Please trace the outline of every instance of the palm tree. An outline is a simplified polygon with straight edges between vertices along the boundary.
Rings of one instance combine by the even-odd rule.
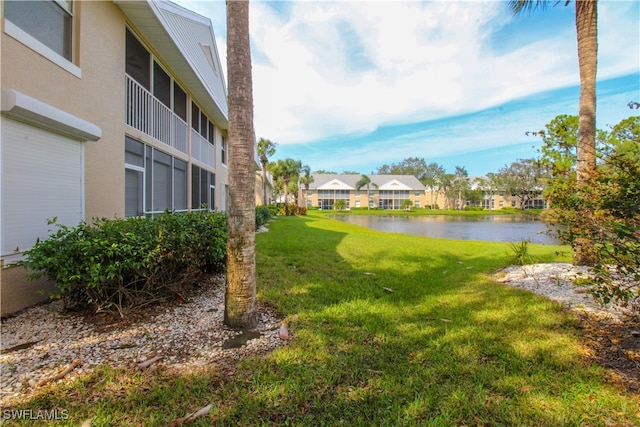
[[[596,151],[595,146],[596,124],[596,82],[597,60],[597,0],[574,0],[575,6],[575,21],[576,27],[581,89],[580,87],[577,163],[576,171],[578,184],[586,185],[596,168]],[[548,3],[548,0],[511,0],[508,5],[514,14],[544,6]],[[590,242],[580,241],[574,246],[574,263],[578,265],[585,265],[590,263],[589,254]],[[565,0],[565,5],[569,3],[569,0]]]
[[[228,127],[229,145],[229,185],[230,189],[228,219],[227,264],[224,323],[233,328],[252,329],[257,325],[258,318],[256,290],[255,239],[255,167],[253,163],[255,136],[253,120],[253,102],[250,47],[249,38],[249,1],[228,0],[226,4],[227,16],[227,51],[229,123]]]
[[[281,178],[283,181],[285,209],[285,215],[289,215],[288,207],[289,183],[292,178],[299,176],[302,165],[301,161],[289,158],[285,159],[278,159],[276,163],[271,163],[267,166],[274,177],[274,179]]]
[[[262,166],[262,175],[263,205],[266,204],[266,188],[267,178],[266,180],[267,165],[269,162],[269,158],[275,154],[277,143],[276,143],[264,138],[260,138],[257,145],[260,162]]]
[[[361,188],[366,186],[367,194],[367,208],[369,211],[370,207],[370,199],[369,192],[370,186],[375,186],[373,187],[378,188],[377,184],[372,182],[369,176],[362,174],[360,179],[356,184],[356,189],[360,191]]]
[[[309,166],[307,165],[303,165],[300,171],[301,175],[299,179],[299,183],[303,186],[304,186],[305,192],[305,207],[308,197],[308,193],[310,184],[315,181],[311,174],[311,170]]]

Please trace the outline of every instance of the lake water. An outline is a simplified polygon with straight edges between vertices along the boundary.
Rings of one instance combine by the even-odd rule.
[[[355,224],[380,231],[401,233],[420,236],[461,240],[496,241],[507,242],[518,242],[522,240],[528,240],[532,243],[545,244],[558,244],[557,240],[547,234],[547,228],[546,224],[535,218],[523,215],[501,215],[459,216],[439,215],[417,216],[339,215],[334,215],[334,219]]]

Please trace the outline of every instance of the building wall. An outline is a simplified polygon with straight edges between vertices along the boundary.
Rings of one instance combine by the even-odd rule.
[[[168,154],[181,158],[191,164],[188,154],[181,153],[125,124],[125,77],[126,27],[130,28],[145,41],[118,6],[110,1],[75,1],[73,13],[73,50],[71,71],[62,67],[5,32],[4,3],[0,17],[2,25],[1,40],[1,87],[12,89],[88,122],[100,128],[102,137],[96,141],[79,142],[84,146],[84,217],[89,223],[92,218],[125,217],[125,134],[133,137]],[[20,268],[2,268],[2,316],[43,298],[33,291],[34,287],[49,292],[53,284],[44,281],[28,282]],[[216,182],[216,209],[225,210],[228,190],[228,171],[220,156],[220,146],[226,132],[215,126],[216,162],[215,168]],[[188,168],[187,187],[188,206],[191,206],[191,175]],[[185,84],[179,81],[187,94],[189,118],[191,94]],[[155,56],[168,72],[176,78],[160,57]],[[29,289],[29,292],[12,292],[17,289]],[[15,295],[21,295],[24,299],[17,301]],[[146,43],[146,48],[155,54]],[[2,210],[11,208],[3,205]],[[228,146],[226,156],[228,161]]]
[[[75,2],[74,20],[81,23],[74,26],[76,59],[72,62],[81,68],[80,79],[27,47],[4,32],[4,18],[2,36],[2,87],[11,88],[97,125],[102,131],[102,139],[85,143],[85,210],[87,219],[102,216],[124,216],[124,121],[123,117],[124,95],[123,73],[124,61],[124,16],[112,2]],[[98,20],[101,25],[90,25]]]

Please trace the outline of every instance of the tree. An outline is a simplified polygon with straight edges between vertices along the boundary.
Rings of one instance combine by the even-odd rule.
[[[481,197],[481,201],[487,199],[490,210],[494,207],[491,202],[495,194],[499,192],[503,187],[499,174],[495,173],[489,173],[483,177],[477,177],[475,180],[475,184],[477,189],[480,193]]]
[[[423,183],[423,184],[430,189],[431,199],[430,208],[437,208],[437,202],[439,195],[442,190],[442,186],[443,178],[446,173],[444,168],[436,163],[430,163],[428,166],[427,177]],[[434,192],[435,194],[435,203],[434,200]]]
[[[397,164],[387,165],[386,164],[378,168],[377,174],[411,175],[415,177],[425,185],[425,180],[434,175],[434,168],[437,169],[437,164],[433,163],[427,165],[424,158],[410,157]]]
[[[455,203],[456,209],[463,209],[465,204],[463,199],[463,195],[467,192],[470,186],[468,179],[468,173],[464,167],[456,166],[455,169],[452,192],[454,192],[456,201]]]
[[[541,163],[534,159],[521,159],[508,166],[503,167],[498,173],[506,191],[520,199],[518,204],[522,210],[527,206],[527,202],[536,198],[542,194],[542,177],[543,179]]]
[[[409,210],[414,206],[413,202],[409,199],[404,199],[401,205],[401,208],[405,210]]]
[[[578,58],[580,77],[579,121],[577,143],[577,191],[583,191],[585,186],[596,169],[596,82],[597,60],[597,0],[574,0],[575,6],[575,19],[578,49]],[[517,14],[526,10],[530,11],[538,7],[544,7],[549,0],[510,0],[509,6],[513,13]],[[574,248],[574,263],[578,265],[589,264],[590,242],[584,241]],[[569,0],[565,0],[565,5],[569,3]]]
[[[378,188],[377,184],[373,183],[368,175],[362,174],[360,179],[359,180],[356,184],[356,189],[359,190],[363,187],[366,187],[367,195],[367,208],[369,211],[370,207],[370,196],[369,189],[370,191],[370,186],[375,186],[373,187]]]
[[[306,207],[307,197],[308,193],[310,184],[314,182],[314,178],[311,174],[310,172],[310,168],[308,165],[304,165],[301,170],[301,175],[299,179],[299,184],[303,186],[305,190],[305,205]]]
[[[299,176],[302,165],[301,161],[288,158],[286,159],[278,159],[276,163],[271,162],[268,166],[270,171],[274,177],[282,178],[283,184],[283,190],[285,206],[285,215],[289,215],[288,206],[289,184],[292,178]]]
[[[249,36],[249,1],[236,1],[228,0],[226,4],[227,16],[228,109],[229,113],[228,135],[229,139],[229,194],[227,260],[227,279],[226,283],[224,323],[230,327],[246,329],[253,329],[258,323],[256,288],[255,243],[255,167],[253,163],[255,138],[253,119],[253,102],[250,47]]]
[[[267,178],[266,180],[267,165],[269,162],[269,158],[275,154],[276,148],[278,144],[269,140],[264,138],[260,138],[257,147],[260,161],[262,168],[262,182],[263,202],[263,206],[265,203],[267,198],[266,196],[267,190],[266,192]]]
[[[592,286],[591,291],[601,302],[618,301],[624,304],[631,303],[636,310],[640,310],[640,293],[634,288],[640,280],[640,143],[640,116],[624,119],[607,133],[599,132],[598,154],[600,161],[586,186],[579,183],[575,173],[563,173],[563,167],[551,168],[561,172],[553,176],[544,192],[551,204],[551,218],[561,226],[556,228],[556,233],[561,241],[575,247],[582,239],[592,243],[591,255],[595,277],[582,280]],[[548,148],[542,158],[552,165],[556,162],[563,162],[564,158]],[[631,280],[619,280],[617,273]]]
[[[336,210],[342,210],[346,209],[346,203],[343,199],[339,199],[338,201],[337,199],[333,205],[333,209]]]

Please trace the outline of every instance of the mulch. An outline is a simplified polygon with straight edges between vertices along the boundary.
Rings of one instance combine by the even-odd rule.
[[[585,314],[579,318],[580,326],[585,344],[590,349],[590,358],[606,369],[607,378],[617,387],[625,391],[640,394],[640,319],[627,318],[622,322],[614,322],[610,320],[599,318]]]

